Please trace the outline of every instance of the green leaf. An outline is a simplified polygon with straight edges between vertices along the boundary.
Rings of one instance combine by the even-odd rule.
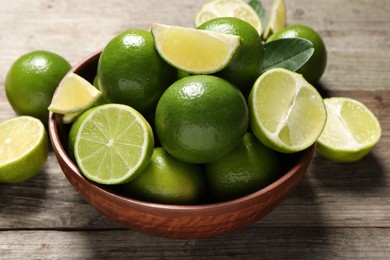
[[[263,5],[261,1],[262,0],[249,0],[248,4],[253,8],[258,15],[260,19],[263,30],[265,29],[267,21],[267,11]]]
[[[262,73],[272,68],[283,68],[287,69],[291,71],[296,71],[307,62],[314,52],[314,48],[312,42],[308,40],[300,38],[285,38],[267,42],[264,46],[265,50],[264,52],[262,68]]]

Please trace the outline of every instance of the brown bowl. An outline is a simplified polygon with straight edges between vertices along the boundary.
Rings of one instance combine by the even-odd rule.
[[[258,220],[273,210],[287,197],[300,181],[310,163],[314,150],[313,146],[295,156],[293,160],[287,160],[285,173],[277,180],[268,186],[249,195],[233,200],[225,202],[200,205],[170,205],[151,203],[129,198],[121,195],[108,187],[94,183],[85,178],[67,153],[67,138],[69,127],[63,125],[61,116],[50,112],[49,117],[49,132],[54,151],[61,167],[65,175],[71,184],[86,200],[90,205],[109,218],[128,228],[152,235],[173,238],[202,238],[214,236],[241,228]],[[98,59],[102,51],[98,51],[70,70],[91,81],[96,74]]]

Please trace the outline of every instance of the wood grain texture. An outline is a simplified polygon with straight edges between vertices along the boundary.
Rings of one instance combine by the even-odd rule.
[[[215,238],[202,240],[175,240],[152,237],[124,229],[98,213],[84,201],[70,185],[62,173],[52,152],[43,171],[33,179],[20,184],[0,184],[0,259],[18,259],[27,256],[32,259],[64,259],[128,258],[133,257],[153,259],[161,258],[198,259],[217,257],[228,259],[258,258],[273,259],[390,259],[390,213],[390,63],[390,2],[386,0],[331,0],[325,1],[287,0],[287,20],[289,24],[302,23],[311,26],[322,35],[328,50],[328,65],[319,87],[323,96],[349,96],[364,102],[379,118],[383,131],[382,139],[376,148],[360,162],[352,164],[337,164],[328,161],[316,154],[303,180],[291,196],[269,215],[245,229]],[[37,49],[51,50],[64,56],[74,65],[93,52],[102,47],[116,34],[130,28],[147,29],[152,22],[192,26],[194,14],[205,1],[201,0],[183,1],[178,0],[156,1],[115,0],[109,1],[98,0],[68,1],[44,0],[18,0],[12,1],[0,0],[0,121],[15,116],[6,99],[4,88],[5,76],[13,61],[22,54]],[[263,0],[267,7],[271,6],[272,0]]]

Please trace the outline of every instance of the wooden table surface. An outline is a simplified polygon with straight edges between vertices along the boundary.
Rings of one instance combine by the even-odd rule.
[[[347,258],[380,259],[390,259],[390,116],[390,0],[287,0],[287,24],[302,23],[315,28],[323,37],[328,50],[328,67],[321,81],[321,93],[325,96],[348,96],[364,102],[378,116],[383,129],[382,139],[375,149],[361,161],[353,164],[339,164],[330,162],[316,154],[303,180],[287,200],[267,216],[254,224],[239,231],[209,239],[195,240],[176,240],[154,237],[123,228],[98,213],[81,198],[64,177],[52,151],[42,172],[32,179],[20,184],[0,184],[0,259],[117,259],[121,258],[204,259],[208,258],[243,259],[251,258],[274,259],[343,259]],[[192,26],[194,15],[205,0],[136,1],[132,0],[70,0],[66,1],[50,0],[0,0],[0,121],[16,116],[5,97],[4,84],[6,74],[11,65],[20,55],[38,49],[50,50],[65,56],[73,66],[94,51],[104,46],[116,34],[131,28],[147,29],[152,22]],[[270,7],[272,0],[264,0],[265,7]]]

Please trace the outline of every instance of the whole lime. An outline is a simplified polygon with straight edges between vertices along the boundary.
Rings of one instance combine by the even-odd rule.
[[[280,176],[281,164],[278,153],[259,142],[254,135],[250,133],[246,133],[239,145],[232,151],[220,159],[205,165],[205,175],[210,194],[213,200],[218,201],[224,201],[237,198],[254,192],[268,185],[274,181]]]
[[[271,41],[284,38],[303,38],[308,40],[312,42],[314,49],[314,53],[310,58],[302,67],[297,70],[297,72],[303,75],[306,80],[312,84],[317,84],[324,72],[326,67],[327,61],[327,53],[326,48],[324,42],[321,37],[316,31],[309,27],[304,25],[296,24],[287,27],[281,30],[270,36],[267,41]]]
[[[70,70],[71,66],[64,58],[54,53],[42,50],[38,50],[26,54],[18,58],[12,65],[6,77],[5,84],[5,89],[8,100],[15,112],[20,115],[29,115],[39,119],[46,124],[48,116],[48,106],[50,105],[52,97],[57,86],[66,73]]]
[[[161,95],[168,86],[176,79],[177,71],[163,60],[155,49],[154,40],[150,32],[142,30],[130,30],[122,33],[113,38],[105,47],[99,59],[98,68],[99,85],[104,97],[110,102],[128,105],[136,109],[142,113],[147,113],[153,111]]]
[[[248,108],[245,100],[240,90],[227,81],[215,76],[207,75],[195,75],[186,77],[177,81],[168,88],[161,97],[156,109],[155,120],[156,131],[159,139],[163,147],[172,155],[181,160],[192,163],[204,163],[213,161],[219,159],[234,148],[240,141],[246,132],[248,125]]]
[[[124,194],[130,197],[139,199],[150,202],[170,204],[194,204],[203,202],[206,196],[206,185],[203,173],[199,165],[186,163],[176,159],[169,154],[161,147],[158,147],[154,149],[151,161],[145,170],[140,175],[123,186],[122,190]]]
[[[216,18],[206,22],[197,28],[200,29],[229,34],[240,36],[242,40],[242,43],[236,55],[225,69],[224,69],[216,74],[237,86],[243,93],[248,94],[255,81],[261,73],[261,68],[264,49],[259,35],[256,29],[248,23],[240,19],[231,17],[225,17],[221,18]]]

